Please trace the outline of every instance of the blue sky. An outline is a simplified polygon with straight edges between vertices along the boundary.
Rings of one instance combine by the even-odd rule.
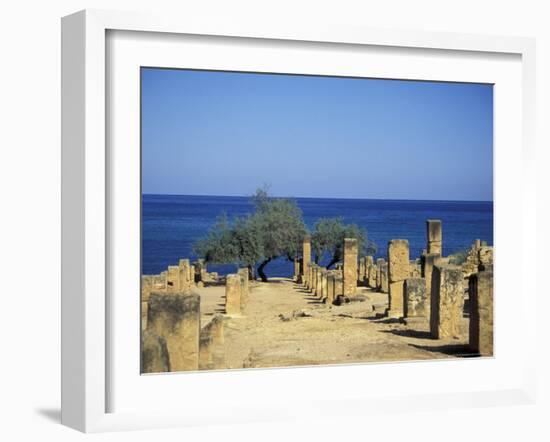
[[[275,196],[313,197],[461,200],[493,200],[493,90],[492,85],[260,74],[142,68],[142,193],[247,196],[265,182]]]

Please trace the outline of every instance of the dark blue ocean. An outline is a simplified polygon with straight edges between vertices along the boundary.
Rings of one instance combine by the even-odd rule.
[[[493,244],[493,202],[485,202],[338,199],[317,198],[295,198],[303,213],[304,220],[310,230],[318,218],[342,216],[345,223],[355,223],[366,228],[369,239],[374,241],[378,247],[377,257],[386,257],[387,241],[396,238],[409,239],[411,259],[418,257],[426,246],[426,220],[431,218],[443,220],[443,253],[447,255],[468,247],[478,238]],[[204,236],[220,214],[225,211],[230,219],[235,216],[253,212],[249,197],[150,195],[142,195],[142,274],[157,274],[165,270],[168,265],[176,265],[180,258],[196,258],[192,252],[192,244],[199,238]],[[292,276],[292,264],[282,258],[269,263],[265,268],[267,276]],[[209,271],[217,271],[222,274],[231,273],[236,269],[234,265],[209,265]]]

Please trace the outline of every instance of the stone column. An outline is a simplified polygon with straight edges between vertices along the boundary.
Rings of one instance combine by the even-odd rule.
[[[426,283],[425,278],[407,278],[405,281],[404,317],[410,318],[411,317],[419,317],[428,318],[427,313],[428,309],[427,308]]]
[[[427,253],[422,255],[421,260],[421,276],[425,279],[426,289],[426,317],[429,318],[430,314],[432,283],[432,277],[434,265],[438,264],[440,259],[440,255],[436,253],[427,254]]]
[[[357,287],[357,266],[358,248],[357,239],[353,238],[345,238],[344,240],[343,261],[344,267],[343,271],[344,295],[351,297],[356,295]]]
[[[469,280],[470,315],[469,332],[469,346],[471,351],[478,353],[482,356],[493,356],[493,270],[487,270],[472,275]]]
[[[479,266],[479,270],[482,271],[484,270],[493,264],[493,248],[488,246],[481,246],[478,252]]]
[[[431,301],[430,318],[430,332],[433,338],[438,339],[456,337],[460,337],[460,323],[463,315],[464,297],[464,282],[461,268],[457,266],[436,264],[433,269]]]
[[[366,259],[366,270],[365,268],[366,274],[367,286],[371,288],[375,288],[375,277],[374,262],[374,258],[371,256],[367,256]]]
[[[321,268],[321,282],[320,299],[322,300],[326,298],[327,296],[328,283],[327,280],[327,271],[325,268]]]
[[[300,268],[300,262],[298,258],[296,257],[294,257],[293,263],[294,267],[293,265],[294,270],[293,279],[295,282],[299,282],[300,280],[300,273],[301,275]]]
[[[147,311],[148,301],[151,293],[153,289],[153,276],[147,275],[142,275],[141,280],[141,326],[142,330],[145,330],[147,325]]]
[[[437,253],[442,255],[442,225],[441,220],[433,220],[429,219],[427,222],[427,253]]]
[[[302,251],[302,267],[304,274],[306,285],[308,282],[309,273],[308,271],[309,265],[311,262],[311,237],[308,235],[306,235],[303,240]]]
[[[187,292],[191,289],[190,268],[190,263],[189,259],[179,259],[179,273],[180,287],[182,292]]]
[[[228,274],[226,278],[226,286],[225,293],[226,297],[225,310],[227,315],[241,315],[241,295],[242,287],[241,276],[237,274]]]
[[[359,260],[358,279],[358,281],[359,285],[363,285],[365,273],[365,264],[366,262],[365,257],[360,257]]]
[[[382,287],[382,268],[385,263],[385,259],[383,258],[378,258],[376,262],[376,275],[375,273],[376,281],[376,289],[380,291]]]
[[[329,305],[333,303],[335,298],[335,280],[336,276],[334,272],[332,271],[328,271],[327,274],[327,292],[325,300],[325,304]]]
[[[189,269],[189,278],[191,287],[194,287],[195,285],[195,272],[196,274],[195,266],[192,264]]]
[[[180,285],[179,270],[179,266],[168,266],[167,277],[167,291],[170,292],[181,292]]]
[[[405,280],[409,275],[409,244],[407,240],[399,239],[395,239],[388,242],[388,267],[389,289],[389,302],[388,317],[402,317],[404,313],[403,309],[404,287]]]
[[[382,265],[381,272],[381,291],[384,293],[388,293],[389,289],[388,276],[388,265],[389,264],[385,263]]]
[[[317,296],[321,296],[322,284],[322,270],[320,266],[316,265],[315,270],[316,268],[316,282],[315,295]]]
[[[147,330],[165,339],[169,357],[170,371],[179,371],[198,370],[199,354],[200,312],[200,297],[196,294],[168,293],[160,293],[154,292],[150,294],[148,310]]]
[[[344,291],[343,278],[340,273],[335,276],[334,294],[333,297],[333,301],[335,301],[338,296],[343,295]]]
[[[249,272],[248,268],[241,268],[237,270],[241,280],[241,311],[246,307],[248,302],[249,296]]]

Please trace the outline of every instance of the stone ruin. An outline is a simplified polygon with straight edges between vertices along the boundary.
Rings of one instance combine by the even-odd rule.
[[[305,287],[329,305],[340,305],[343,298],[347,302],[357,294],[357,287],[367,287],[373,290],[388,294],[388,307],[385,313],[387,317],[400,319],[409,324],[426,324],[433,339],[458,338],[462,332],[460,325],[467,299],[469,302],[470,317],[469,324],[469,346],[472,352],[484,355],[493,355],[493,306],[492,302],[493,248],[477,239],[466,255],[464,262],[458,265],[453,263],[452,257],[443,257],[442,221],[431,219],[426,222],[427,247],[418,259],[410,260],[408,240],[395,239],[388,242],[387,261],[382,258],[376,260],[371,256],[357,256],[357,241],[348,237],[344,241],[344,261],[337,264],[335,270],[326,270],[311,261],[310,239],[304,240],[303,261],[308,263],[301,271],[300,279]]]
[[[224,368],[225,361],[224,340],[224,316],[216,315],[201,329],[200,296],[194,291],[205,283],[219,281],[217,273],[208,273],[205,261],[199,260],[191,264],[188,259],[180,259],[178,266],[168,266],[167,270],[157,275],[143,275],[141,279],[141,326],[142,332],[141,347],[141,373],[154,373]],[[246,307],[249,296],[249,269],[242,268],[235,274],[226,277],[226,316],[241,315]]]

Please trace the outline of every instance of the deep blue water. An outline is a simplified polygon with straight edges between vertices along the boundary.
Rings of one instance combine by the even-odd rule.
[[[318,218],[342,216],[346,223],[355,223],[366,228],[368,237],[378,245],[377,257],[386,257],[387,244],[390,239],[402,238],[409,240],[411,259],[418,257],[426,246],[426,220],[431,218],[443,220],[443,253],[447,255],[470,246],[475,239],[482,239],[493,245],[493,202],[483,202],[336,199],[313,198],[295,198],[303,213],[304,220],[310,230]],[[248,197],[152,195],[142,195],[142,274],[156,274],[167,269],[167,265],[177,265],[179,258],[196,258],[192,252],[192,245],[199,238],[205,235],[220,214],[225,211],[230,219],[235,216],[253,212]],[[291,276],[293,264],[281,258],[266,265],[267,276]],[[235,271],[234,265],[209,265],[209,270],[225,274]]]

